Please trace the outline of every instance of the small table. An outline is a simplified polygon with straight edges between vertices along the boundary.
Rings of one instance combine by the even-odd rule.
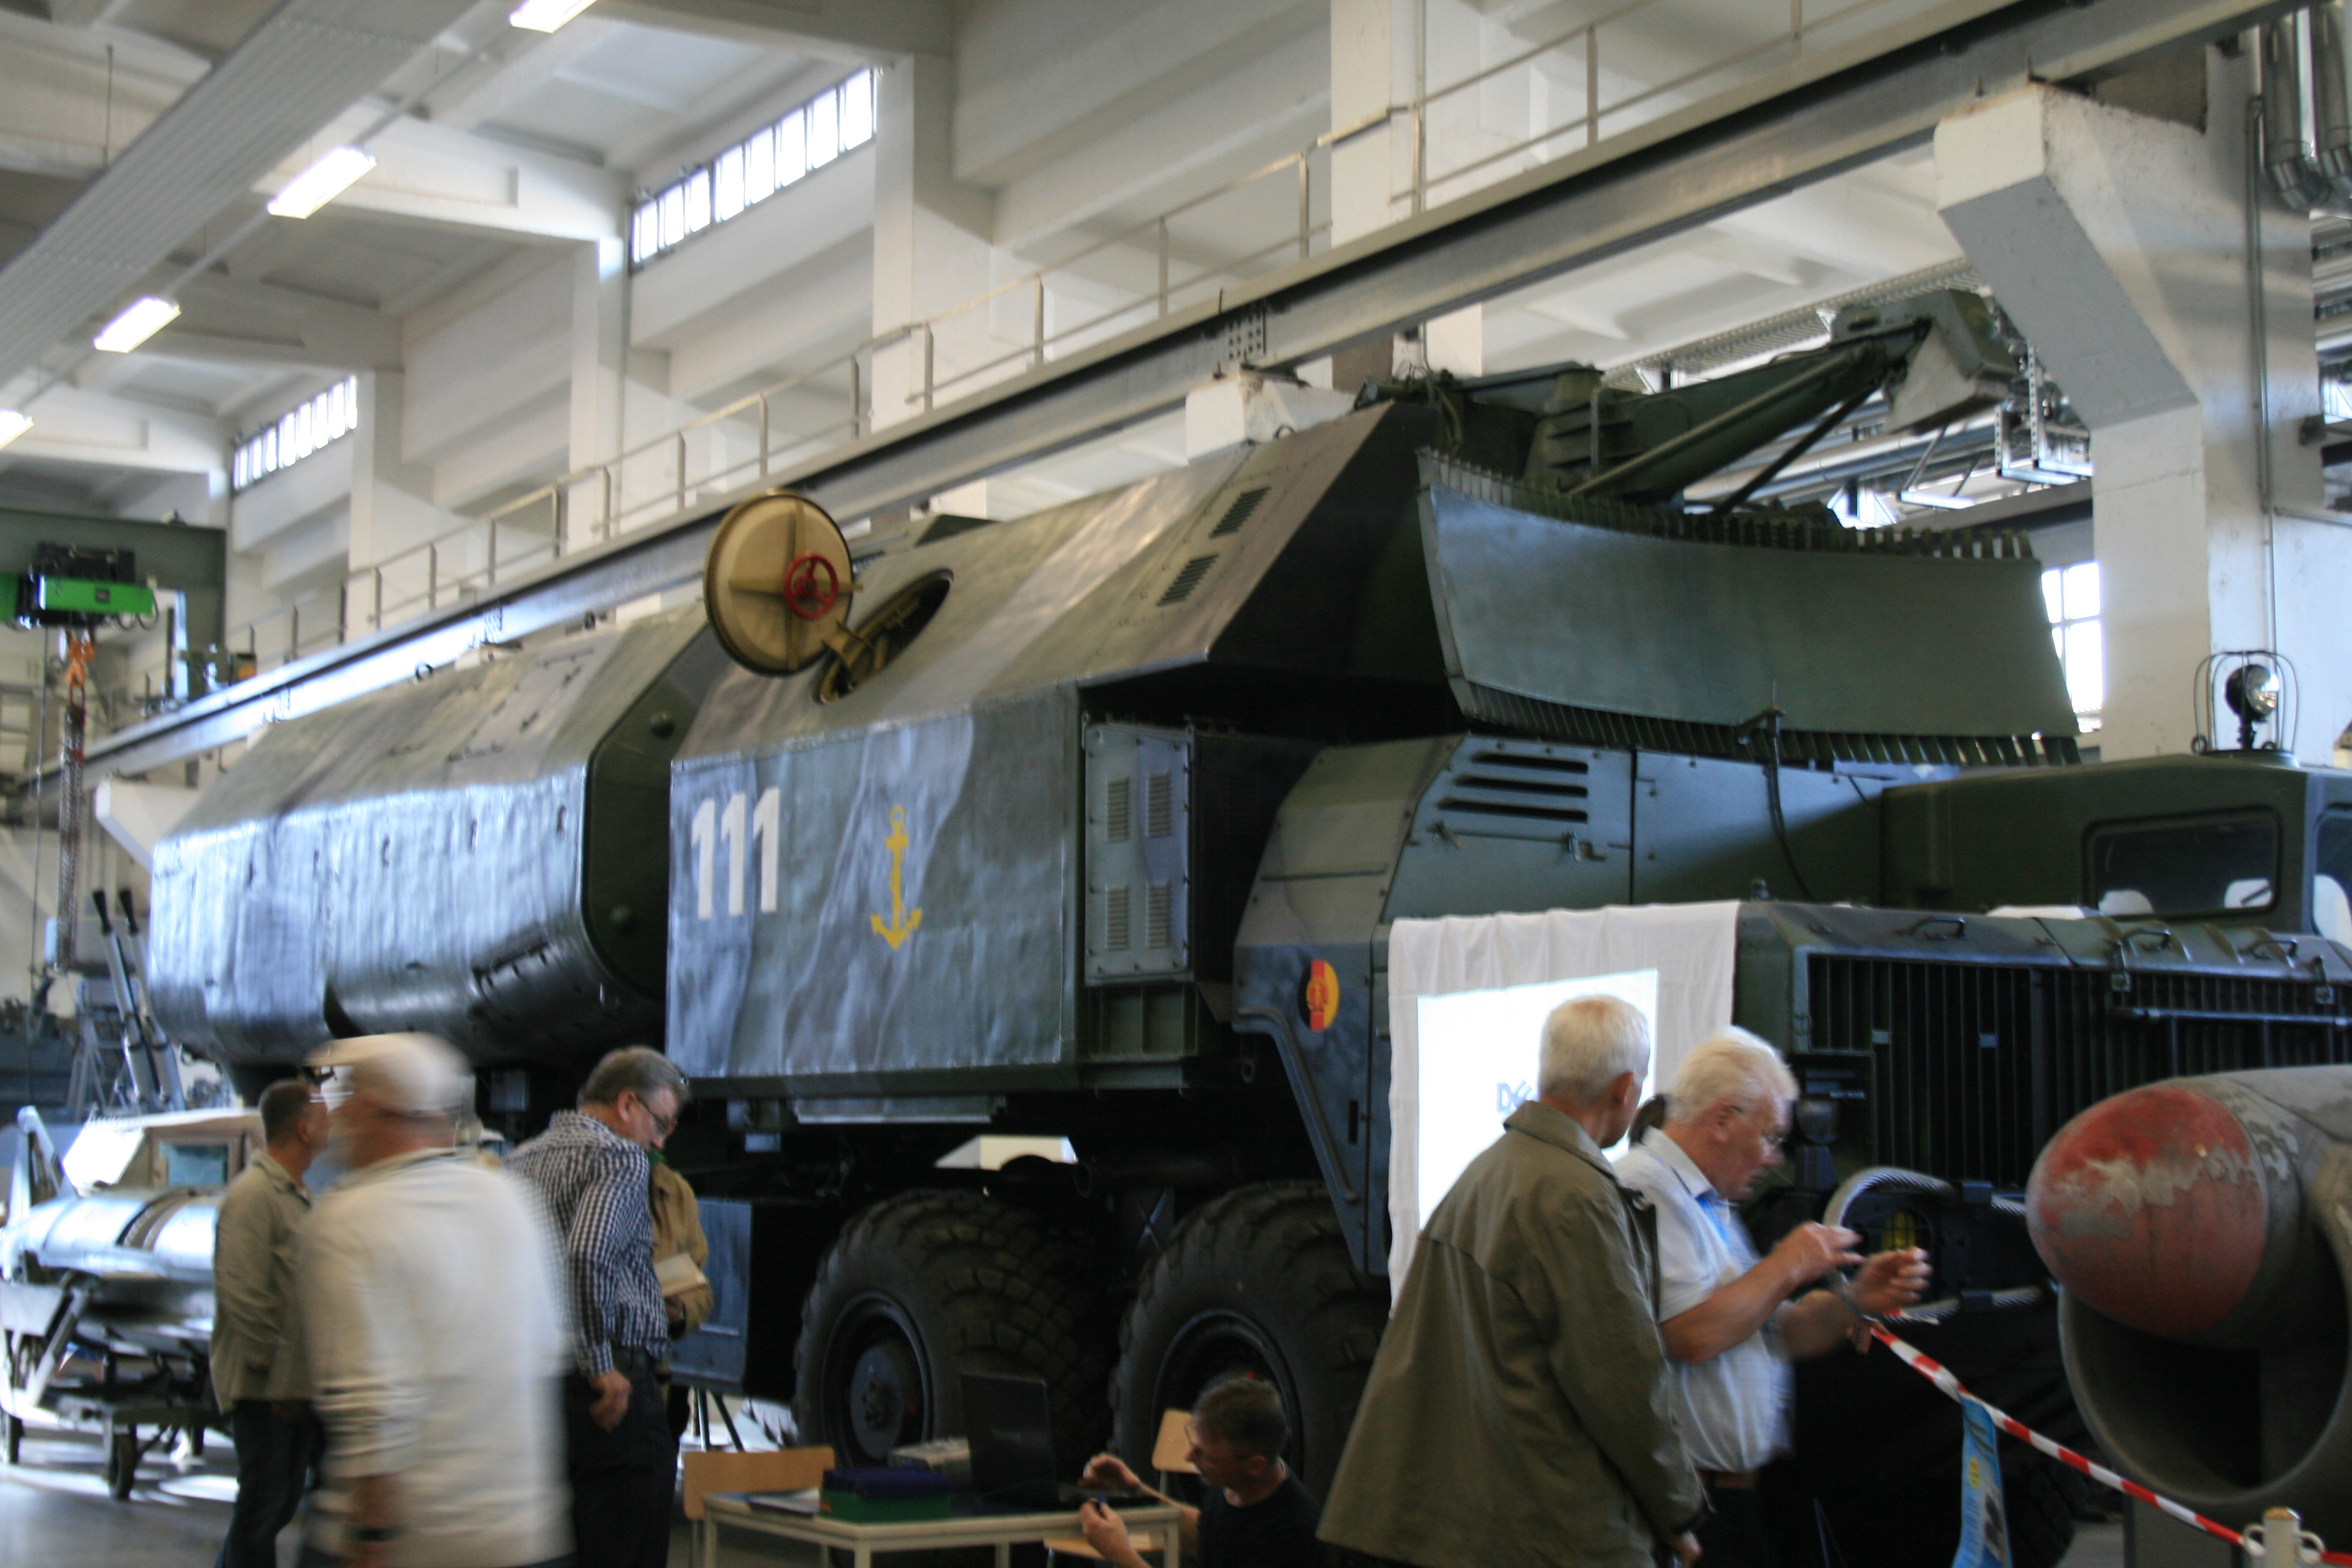
[[[852,1551],[856,1568],[871,1568],[877,1552],[977,1545],[994,1546],[996,1568],[1009,1568],[1011,1545],[1083,1534],[1076,1510],[1013,1513],[979,1510],[958,1500],[958,1511],[948,1518],[897,1523],[856,1523],[821,1515],[752,1506],[744,1493],[711,1493],[703,1496],[704,1515],[694,1542],[697,1568],[717,1568],[720,1526]],[[1154,1527],[1164,1529],[1164,1568],[1180,1568],[1179,1510],[1164,1504],[1126,1506],[1117,1510],[1131,1530]]]

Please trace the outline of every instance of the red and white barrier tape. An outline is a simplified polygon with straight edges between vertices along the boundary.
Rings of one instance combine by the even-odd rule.
[[[2030,1429],[1988,1402],[1969,1392],[1948,1369],[1897,1337],[1882,1324],[1872,1324],[1873,1335],[1909,1365],[1953,1398],[1978,1405],[1987,1412],[2000,1429],[2089,1478],[2146,1503],[2183,1522],[2244,1550],[2249,1545],[2241,1531],[2205,1517]],[[2352,1566],[2352,1552],[2327,1551],[2320,1553],[2320,1563]]]

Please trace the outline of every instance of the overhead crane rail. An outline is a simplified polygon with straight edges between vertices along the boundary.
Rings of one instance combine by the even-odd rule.
[[[317,710],[467,654],[696,580],[716,522],[733,502],[772,484],[792,485],[845,518],[883,512],[1179,406],[1191,388],[1241,362],[1265,368],[1293,365],[1569,271],[1927,142],[1940,121],[1983,97],[2036,81],[2092,82],[2185,44],[2215,41],[2296,9],[2291,0],[2030,0],[1985,15],[1981,5],[1955,0],[1922,14],[1901,47],[1827,50],[1760,88],[1728,93],[1303,261],[946,407],[845,445],[655,525],[562,559],[457,606],[309,655],[92,743],[88,763],[95,774],[133,774],[237,741],[267,723]]]

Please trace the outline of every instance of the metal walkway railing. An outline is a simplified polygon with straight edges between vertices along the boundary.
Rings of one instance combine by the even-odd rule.
[[[1218,296],[1232,286],[1312,258],[1330,246],[1331,149],[1383,127],[1407,139],[1411,173],[1389,203],[1396,222],[1637,129],[1662,116],[1741,89],[1767,89],[1824,48],[1859,46],[1879,30],[1932,16],[1948,25],[1999,9],[2002,0],[1788,0],[1785,13],[1748,0],[1632,0],[1604,14],[1467,66],[1391,109],[1039,267],[939,314],[882,334],[603,461],[573,470],[487,513],[233,628],[226,645],[240,679],[422,616],[468,604],[520,575],[657,523],[898,422],[973,398],[997,384]],[[1432,38],[1428,19],[1439,0],[1422,0],[1416,82],[1423,85],[1455,38]],[[123,688],[100,695],[119,722],[143,708],[139,687],[169,688],[135,669]],[[1489,112],[1498,100],[1521,105],[1520,122],[1498,132]]]

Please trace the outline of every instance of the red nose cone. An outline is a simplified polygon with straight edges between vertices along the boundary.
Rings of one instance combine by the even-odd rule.
[[[2060,1283],[2105,1317],[2152,1333],[2174,1338],[2214,1328],[2245,1299],[2263,1255],[2267,1199],[2245,1131],[2232,1112],[2201,1092],[2179,1085],[2161,1084],[2129,1090],[2095,1105],[2061,1129],[2036,1162],[2027,1196],[2030,1232],[2038,1251]]]

